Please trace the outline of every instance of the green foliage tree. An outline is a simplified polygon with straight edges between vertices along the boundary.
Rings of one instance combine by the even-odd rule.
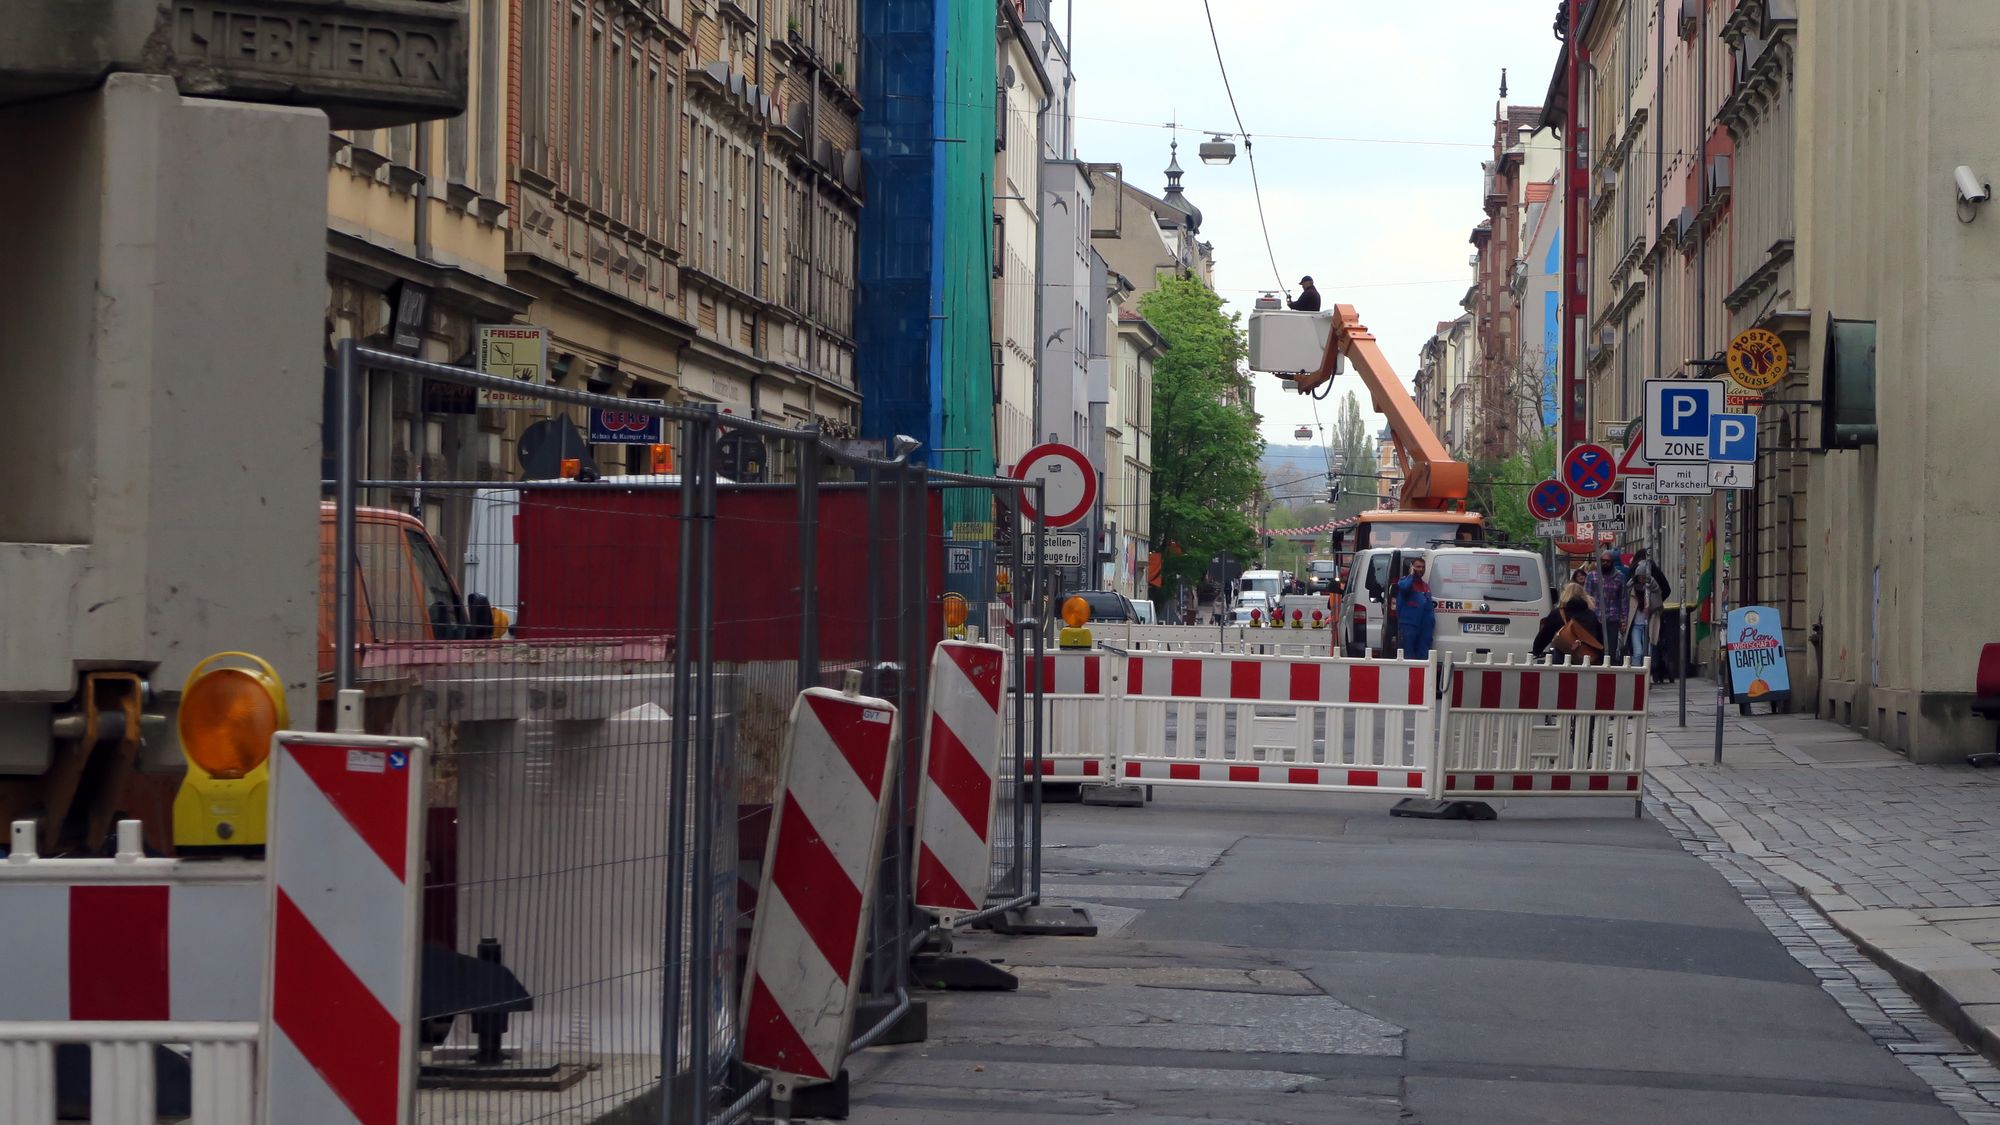
[[[1340,460],[1341,497],[1337,510],[1337,518],[1345,518],[1382,507],[1381,484],[1374,476],[1379,470],[1376,455],[1376,441],[1364,422],[1357,396],[1351,390],[1341,403],[1334,429],[1334,449]]]
[[[1249,382],[1241,367],[1247,350],[1238,315],[1224,313],[1221,299],[1198,279],[1162,277],[1158,288],[1142,297],[1139,310],[1161,335],[1167,348],[1154,367],[1154,398],[1152,538],[1164,555],[1163,584],[1171,588],[1177,578],[1198,582],[1213,556],[1230,552],[1248,563],[1261,545],[1251,506],[1260,482],[1259,460],[1264,444],[1257,430],[1258,416],[1249,407]]]
[[[1485,513],[1493,531],[1509,540],[1524,543],[1535,543],[1534,518],[1527,508],[1527,494],[1534,483],[1553,476],[1556,461],[1554,435],[1550,433],[1533,439],[1526,449],[1508,458],[1496,460],[1476,460],[1469,467],[1471,482],[1469,504],[1472,510]]]

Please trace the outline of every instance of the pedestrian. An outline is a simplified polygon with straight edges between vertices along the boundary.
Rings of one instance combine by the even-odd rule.
[[[1570,581],[1561,591],[1556,608],[1543,618],[1532,648],[1533,655],[1538,658],[1552,650],[1579,663],[1596,663],[1605,654],[1604,629],[1592,605],[1591,598],[1582,584]]]
[[[1604,629],[1600,634],[1606,645],[1606,655],[1609,662],[1617,664],[1623,657],[1627,627],[1630,619],[1627,577],[1618,567],[1616,555],[1608,549],[1601,553],[1596,571],[1591,574],[1585,584]]]
[[[1419,557],[1410,561],[1408,573],[1397,581],[1393,588],[1393,600],[1405,659],[1428,660],[1432,644],[1435,615],[1435,601],[1425,578],[1427,565],[1425,558]]]
[[[1641,547],[1634,551],[1629,589],[1633,612],[1629,629],[1631,659],[1636,663],[1644,663],[1651,658],[1650,638],[1655,635],[1653,625],[1671,591],[1666,575],[1650,560],[1647,548]]]
[[[1295,311],[1303,311],[1316,312],[1321,310],[1321,296],[1311,276],[1305,276],[1300,281],[1301,291],[1298,297],[1288,302],[1289,308]]]

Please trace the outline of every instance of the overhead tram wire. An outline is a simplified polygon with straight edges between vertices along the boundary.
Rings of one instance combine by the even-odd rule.
[[[1275,279],[1279,281],[1280,291],[1290,293],[1282,279],[1284,275],[1277,265],[1274,248],[1269,232],[1254,155],[1254,147],[1251,136],[1245,127],[1235,100],[1232,87],[1223,58],[1209,0],[1203,0],[1204,10],[1219,70],[1238,131],[1243,140],[1245,154],[1253,182],[1253,192],[1263,237]]]

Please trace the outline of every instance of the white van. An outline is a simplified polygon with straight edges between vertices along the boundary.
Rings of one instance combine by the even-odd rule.
[[[1434,649],[1452,655],[1529,655],[1542,618],[1551,611],[1551,593],[1543,558],[1531,551],[1478,547],[1442,547],[1429,553],[1428,583],[1436,603],[1436,621],[1433,637]]]
[[[1541,620],[1550,610],[1550,590],[1542,557],[1529,551],[1479,547],[1443,547],[1434,549],[1378,548],[1357,552],[1338,621],[1344,652],[1351,656],[1384,655],[1399,642],[1391,631],[1385,644],[1384,631],[1389,615],[1389,592],[1417,557],[1427,560],[1427,583],[1437,604],[1432,649],[1454,655],[1491,654],[1529,654]]]

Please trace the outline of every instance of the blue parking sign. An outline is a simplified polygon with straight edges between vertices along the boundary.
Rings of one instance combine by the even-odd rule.
[[[1646,460],[1655,464],[1705,462],[1709,460],[1711,418],[1723,412],[1726,399],[1726,383],[1721,380],[1656,379],[1645,381],[1644,454]]]
[[[1756,459],[1756,420],[1751,414],[1721,413],[1710,416],[1709,445],[1709,460],[1713,463],[1752,464]]]

